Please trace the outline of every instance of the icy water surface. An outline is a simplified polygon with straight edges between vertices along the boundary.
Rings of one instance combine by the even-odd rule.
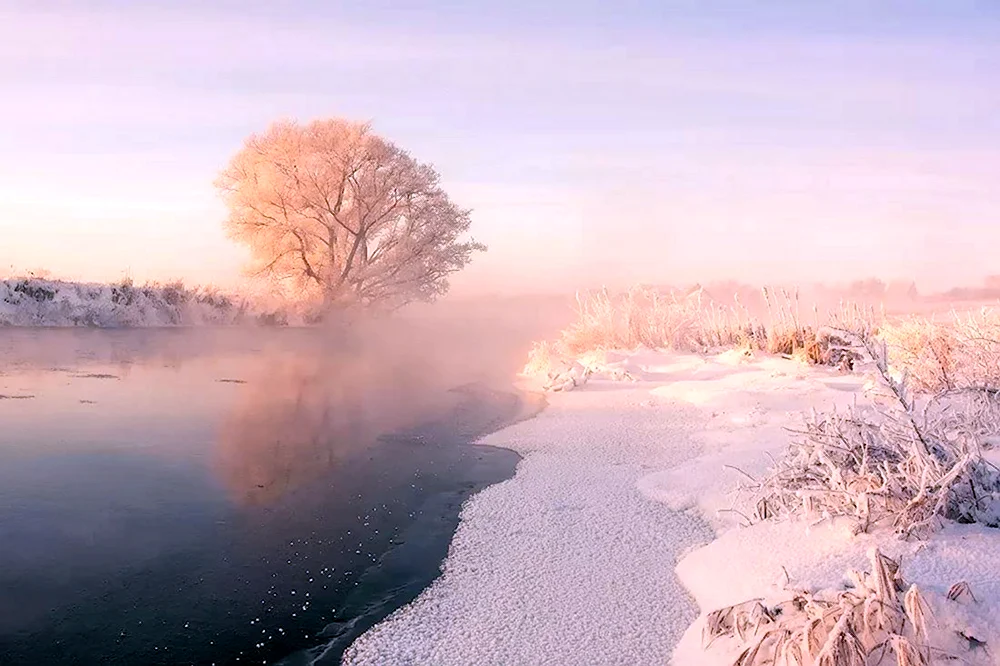
[[[392,346],[332,345],[309,330],[252,333],[200,332],[0,331],[0,662],[7,664],[193,664],[338,662],[341,651],[361,632],[418,594],[436,575],[458,521],[460,504],[477,489],[511,476],[518,457],[510,451],[467,445],[477,436],[524,415],[524,401],[511,391],[490,387],[460,369],[445,370]]]

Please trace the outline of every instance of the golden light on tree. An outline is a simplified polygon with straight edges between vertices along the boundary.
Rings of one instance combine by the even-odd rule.
[[[464,238],[470,227],[470,212],[455,205],[441,187],[439,174],[429,165],[419,163],[406,152],[372,132],[369,125],[332,118],[303,125],[289,121],[276,123],[262,134],[251,135],[216,181],[228,207],[227,234],[250,248],[255,273],[288,285],[306,297],[321,298],[327,306],[376,305],[394,307],[416,300],[431,300],[448,290],[448,276],[468,265],[474,252],[485,250],[485,246]]]

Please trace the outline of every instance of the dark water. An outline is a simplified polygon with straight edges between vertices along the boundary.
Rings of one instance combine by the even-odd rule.
[[[523,398],[473,372],[442,368],[439,358],[418,358],[403,345],[331,345],[309,333],[287,331],[191,343],[183,334],[39,332],[33,340],[0,331],[0,482],[0,662],[7,664],[137,664],[338,663],[341,652],[362,632],[416,595],[435,578],[457,523],[460,506],[473,492],[512,475],[517,454],[468,442],[525,415]]]

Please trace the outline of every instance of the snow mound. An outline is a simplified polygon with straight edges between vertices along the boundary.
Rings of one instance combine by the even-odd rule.
[[[705,425],[695,436],[703,451],[699,456],[676,467],[654,472],[640,480],[639,489],[648,496],[676,510],[696,508],[719,530],[745,522],[743,515],[752,513],[751,495],[736,492],[739,485],[762,477],[789,446],[788,428],[800,427],[803,415],[811,410],[842,409],[853,401],[853,389],[861,385],[857,377],[845,377],[823,366],[806,366],[783,358],[764,357],[749,363],[731,364],[732,356],[723,354],[702,360],[673,375],[673,381],[657,384],[650,392],[656,398],[686,403],[701,408],[706,419]]]

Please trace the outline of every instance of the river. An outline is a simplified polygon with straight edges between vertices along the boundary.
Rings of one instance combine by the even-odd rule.
[[[520,457],[509,450],[470,445],[478,436],[535,413],[539,405],[505,385],[503,372],[485,371],[451,345],[434,354],[398,331],[373,337],[334,331],[291,329],[254,331],[220,330],[102,331],[0,330],[0,639],[0,662],[7,664],[126,664],[337,663],[340,653],[362,632],[413,598],[438,575],[465,500],[477,490],[511,476]]]

